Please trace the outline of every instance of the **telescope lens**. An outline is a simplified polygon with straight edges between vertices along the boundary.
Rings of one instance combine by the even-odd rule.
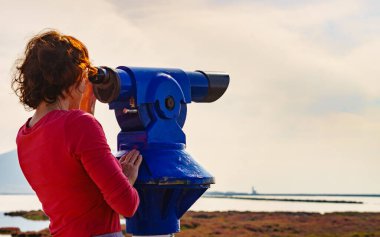
[[[201,73],[207,78],[208,82],[208,91],[206,96],[200,100],[195,101],[198,102],[213,102],[220,98],[225,92],[229,84],[230,79],[228,74],[224,73],[214,72],[210,72],[196,71]]]

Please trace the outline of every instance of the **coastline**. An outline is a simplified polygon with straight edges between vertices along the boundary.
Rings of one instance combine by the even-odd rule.
[[[351,204],[363,204],[363,202],[359,201],[355,201],[335,200],[313,199],[307,199],[287,198],[273,198],[254,196],[249,196],[219,195],[205,195],[202,197],[207,198],[214,198],[233,199],[248,200],[265,201],[269,201],[290,202],[299,202],[318,203],[322,203]]]
[[[183,237],[198,236],[307,236],[348,236],[352,237],[371,236],[380,236],[380,197],[326,197],[281,195],[275,196],[259,195],[229,195],[233,197],[238,196],[239,199],[230,198],[223,195],[221,199],[214,195],[210,197],[206,194],[195,203],[191,208],[181,219],[181,232],[174,235]],[[41,204],[35,195],[0,195],[0,231],[5,227],[19,227],[20,230],[13,229],[13,237],[50,236],[47,229],[49,221],[34,221],[40,219],[38,212],[30,212],[41,208]],[[13,212],[13,216],[5,215],[1,212]],[[259,198],[264,200],[253,200],[248,198]],[[291,201],[285,201],[281,199],[291,199]],[[124,218],[120,223],[125,224]],[[360,204],[354,202],[364,202]]]
[[[227,211],[223,212],[217,211],[212,212],[198,211],[188,211],[181,219],[181,232],[174,235],[181,237],[200,236],[239,236],[243,237],[254,236],[318,236],[348,236],[358,236],[380,236],[380,212],[375,213],[359,212],[336,212],[330,213],[296,212],[253,212],[247,211],[243,212],[235,211]],[[0,228],[0,233],[11,235],[14,237],[45,237],[50,236],[47,229],[35,232],[29,231],[25,233],[13,228],[13,232],[5,232],[5,228]],[[35,217],[39,215],[44,216],[43,212],[39,211],[33,211],[31,219],[40,219]],[[24,216],[30,216],[28,212],[19,212],[18,214]],[[128,233],[124,236],[131,236]],[[126,226],[123,226],[124,231]]]

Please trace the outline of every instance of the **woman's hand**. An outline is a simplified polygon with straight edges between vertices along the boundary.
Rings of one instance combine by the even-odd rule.
[[[142,161],[142,156],[138,150],[134,149],[129,152],[122,157],[119,161],[122,167],[123,172],[127,177],[132,185],[134,184],[136,180],[138,175],[138,171]]]

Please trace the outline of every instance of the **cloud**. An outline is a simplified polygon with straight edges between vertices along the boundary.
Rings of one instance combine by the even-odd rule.
[[[119,2],[120,14],[134,22],[149,38],[155,41],[150,43],[168,64],[191,68],[198,67],[221,68],[231,74],[231,86],[221,101],[211,105],[191,105],[186,128],[191,151],[198,155],[213,172],[223,185],[242,189],[251,183],[266,183],[261,188],[268,190],[296,191],[300,188],[311,191],[350,192],[353,186],[361,186],[360,191],[370,190],[370,176],[361,175],[355,179],[350,178],[350,174],[373,173],[372,166],[378,164],[374,158],[379,150],[375,142],[380,125],[372,120],[379,112],[378,106],[370,102],[379,95],[375,80],[379,72],[372,62],[379,48],[376,44],[378,35],[364,34],[360,27],[372,20],[362,21],[350,29],[349,25],[364,15],[369,6],[353,1],[325,1],[288,7],[242,2],[236,4],[210,5],[198,2],[192,7],[180,7],[179,3],[164,0],[158,4],[147,7],[142,6],[129,10]],[[340,181],[339,188],[334,184],[329,185],[332,178]],[[366,152],[365,159],[358,151]]]
[[[217,182],[214,189],[248,191],[253,184],[261,191],[274,192],[380,192],[377,186],[370,180],[380,180],[374,169],[380,165],[377,158],[380,127],[379,89],[377,76],[380,72],[374,60],[380,52],[379,18],[371,9],[371,1],[176,1],[172,0],[146,1],[110,1],[84,1],[78,2],[56,1],[12,2],[0,11],[0,21],[13,23],[0,26],[4,36],[0,41],[0,65],[8,65],[0,68],[0,77],[7,78],[13,59],[21,53],[29,37],[47,27],[57,28],[65,33],[74,35],[87,44],[94,64],[113,66],[123,65],[182,68],[188,70],[220,70],[228,72],[231,77],[231,83],[225,95],[213,104],[191,104],[185,126],[189,151],[208,170],[216,176]],[[3,80],[0,84],[2,90],[0,108],[8,111],[9,115],[0,118],[0,124],[7,137],[12,137],[27,116],[17,102],[17,98],[9,93],[9,82]],[[98,104],[96,115],[103,125],[111,145],[115,147],[117,133],[119,129],[111,111],[104,105]],[[12,144],[5,139],[0,144],[0,149],[9,149]]]

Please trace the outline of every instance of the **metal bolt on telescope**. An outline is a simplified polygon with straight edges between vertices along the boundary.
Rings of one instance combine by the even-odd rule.
[[[109,108],[115,111],[117,121],[121,129],[117,141],[117,148],[120,153],[135,148],[139,149],[144,158],[140,168],[138,177],[134,185],[139,194],[140,204],[136,213],[132,218],[127,219],[127,232],[137,236],[162,235],[167,235],[179,232],[180,228],[179,219],[214,182],[214,177],[199,165],[185,150],[186,137],[182,129],[186,119],[187,105],[192,102],[212,102],[220,98],[227,89],[229,82],[229,75],[224,73],[211,73],[199,71],[189,72],[178,69],[146,68],[119,66],[115,69],[107,67],[98,67],[98,74],[90,78],[96,98],[103,103],[109,103]]]

